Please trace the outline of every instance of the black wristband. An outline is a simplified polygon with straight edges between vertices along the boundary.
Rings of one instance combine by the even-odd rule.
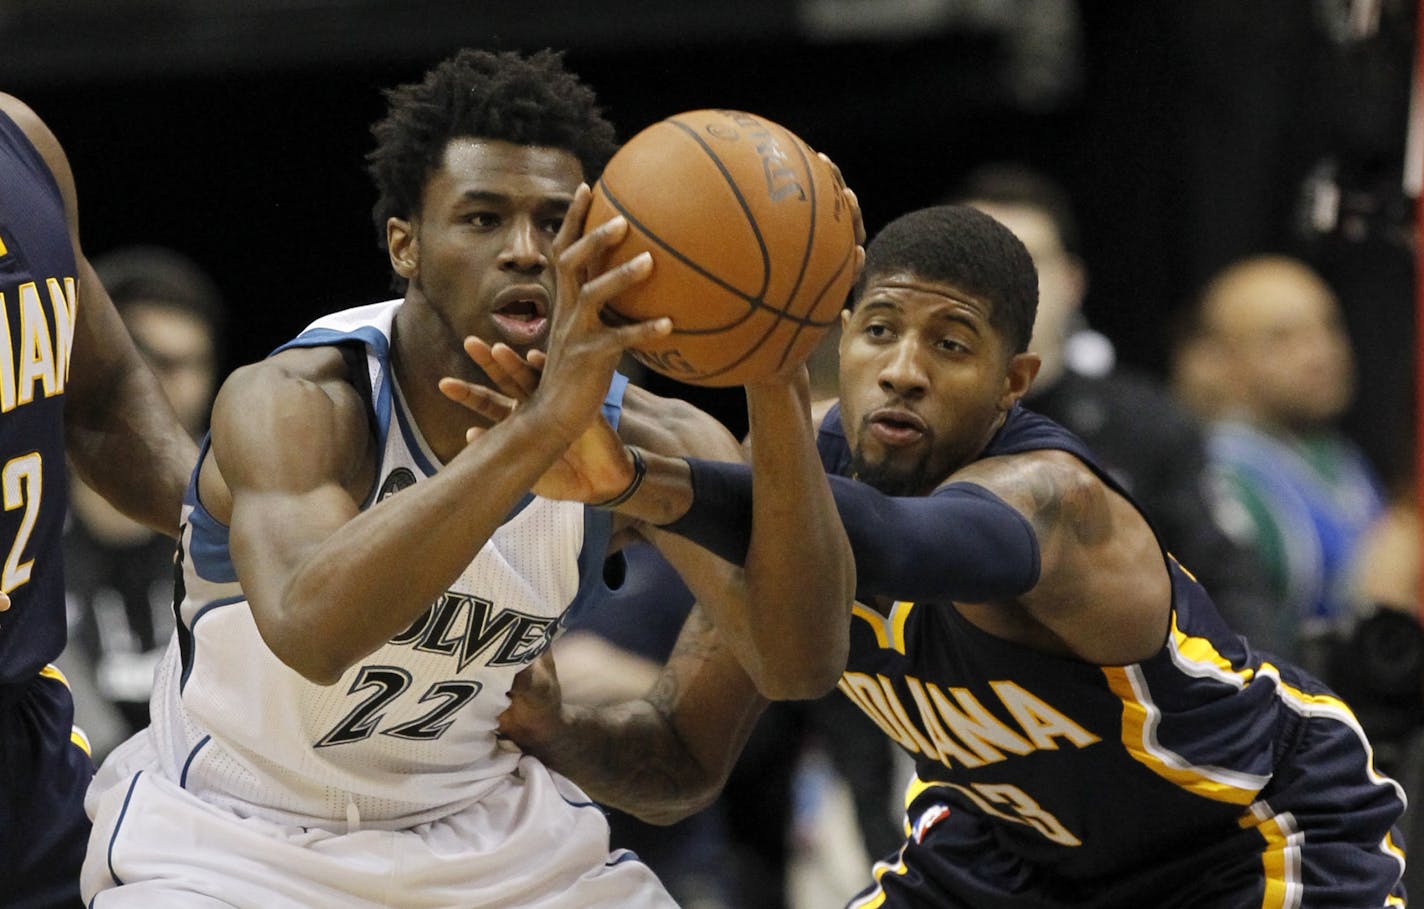
[[[610,499],[596,503],[590,503],[591,507],[602,509],[609,509],[614,508],[625,503],[635,495],[646,477],[647,469],[643,456],[637,447],[629,446],[633,461],[633,477],[628,485],[622,492]]]

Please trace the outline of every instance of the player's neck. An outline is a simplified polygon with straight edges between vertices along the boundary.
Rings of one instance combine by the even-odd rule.
[[[476,421],[469,411],[445,397],[438,389],[438,381],[445,376],[469,377],[473,367],[457,341],[439,320],[431,318],[430,310],[408,304],[397,315],[392,331],[392,371],[410,415],[430,449],[442,463],[449,463],[465,446],[465,430]],[[407,307],[412,309],[411,317],[402,318]]]

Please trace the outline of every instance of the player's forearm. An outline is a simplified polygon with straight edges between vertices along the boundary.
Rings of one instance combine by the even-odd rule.
[[[532,409],[497,426],[429,479],[352,516],[303,558],[282,589],[268,595],[279,605],[265,613],[264,637],[277,655],[308,678],[323,684],[334,681],[345,669],[409,626],[456,580],[534,482],[567,445]],[[259,548],[281,546],[281,541],[245,540],[242,552],[234,538],[234,559],[244,556],[237,566],[272,564],[291,555]],[[391,571],[391,566],[420,566],[418,571]],[[263,508],[261,498],[252,498],[250,507]]]
[[[66,406],[66,443],[68,455],[80,477],[126,515],[170,536],[177,536],[183,495],[197,456],[197,446],[182,428],[156,380],[135,357],[132,363],[103,385],[99,385],[82,398],[69,401]]]
[[[558,728],[546,731],[537,741],[519,741],[522,748],[579,785],[597,803],[620,810],[653,824],[671,824],[703,809],[716,798],[725,777],[706,773],[684,746],[666,716],[646,699],[595,708],[565,705]]]
[[[809,412],[809,389],[803,381],[747,387],[751,439],[753,491],[751,536],[745,562],[747,626],[754,636],[750,644],[761,664],[754,676],[763,695],[773,699],[805,699],[829,692],[844,669],[855,580],[854,556],[814,445],[814,431]]]

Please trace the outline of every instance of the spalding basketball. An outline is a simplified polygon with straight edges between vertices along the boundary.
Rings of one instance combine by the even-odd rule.
[[[628,220],[629,232],[610,256],[616,265],[646,250],[654,257],[651,278],[605,305],[604,319],[613,323],[672,317],[672,334],[631,352],[650,369],[686,383],[710,386],[745,385],[806,357],[838,317],[855,276],[854,219],[835,172],[791,131],[761,116],[733,110],[698,110],[674,115],[638,133],[618,150],[595,186],[586,230],[620,213]]]

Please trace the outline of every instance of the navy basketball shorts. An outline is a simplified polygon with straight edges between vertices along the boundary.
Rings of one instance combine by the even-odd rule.
[[[90,824],[83,807],[84,795],[95,770],[83,734],[73,726],[73,703],[67,683],[58,669],[47,667],[27,683],[0,687],[0,902],[8,909],[43,909],[81,906],[78,879],[87,844]]]

